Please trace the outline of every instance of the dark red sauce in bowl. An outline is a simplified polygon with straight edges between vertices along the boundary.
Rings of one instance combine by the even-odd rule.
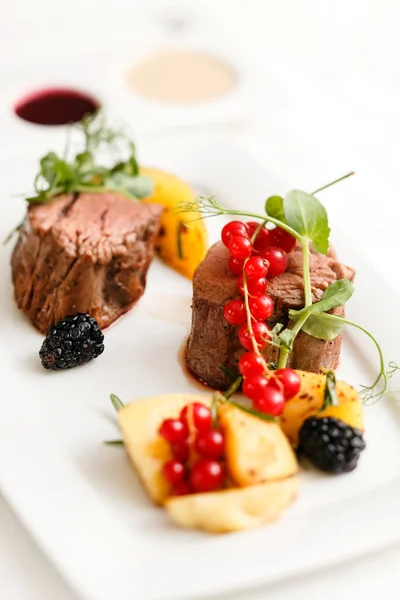
[[[100,105],[96,99],[89,95],[80,91],[66,88],[46,88],[48,89],[38,90],[25,96],[14,105],[14,113],[22,119],[31,123],[43,125],[64,125],[70,123],[76,123],[82,120],[85,115],[92,114],[97,111]]]

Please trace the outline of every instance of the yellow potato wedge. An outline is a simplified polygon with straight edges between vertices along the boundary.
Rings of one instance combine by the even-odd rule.
[[[169,446],[158,434],[158,430],[164,418],[177,417],[182,407],[191,402],[201,402],[210,406],[211,396],[183,394],[166,394],[158,396],[137,400],[127,405],[118,411],[118,417],[123,437],[125,449],[151,499],[158,505],[162,505],[170,492],[169,486],[163,477],[161,471],[162,467],[166,461],[172,458]]]
[[[225,437],[225,449],[227,464],[232,480],[240,487],[251,486],[264,482],[288,477],[298,472],[298,464],[297,459],[287,439],[278,423],[262,420],[230,405],[222,405],[218,411]]]
[[[286,507],[288,507],[297,495],[299,484],[299,477],[291,477],[284,480],[269,482],[243,488],[234,488],[217,492],[190,495],[170,498],[166,501],[165,508],[173,521],[183,527],[200,529],[210,532],[217,533],[232,532],[259,526],[274,521]]]
[[[299,394],[290,400],[286,402],[280,421],[281,428],[293,446],[296,447],[298,443],[298,437],[299,431],[304,421],[309,417],[318,413],[322,408],[324,401],[324,395],[326,384],[326,376],[323,374],[317,374],[301,371],[297,371],[301,378],[301,388]],[[351,426],[356,428],[363,429],[363,406],[360,401],[357,391],[353,387],[342,381],[337,382],[337,393],[339,402],[339,406],[331,406],[319,414],[319,416],[331,416],[342,420]]]
[[[195,220],[202,216],[197,212],[179,213],[175,212],[179,204],[195,201],[195,195],[188,185],[173,175],[157,169],[149,168],[141,168],[140,172],[153,180],[155,187],[154,194],[142,201],[148,203],[156,203],[162,205],[165,209],[161,219],[161,229],[155,244],[161,258],[171,267],[186,277],[192,279],[194,271],[205,256],[208,246],[208,237],[203,219]]]

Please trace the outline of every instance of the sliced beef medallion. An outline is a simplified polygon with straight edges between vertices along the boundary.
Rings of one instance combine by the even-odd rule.
[[[237,291],[237,277],[232,274],[228,267],[229,252],[222,243],[218,242],[209,251],[206,257],[196,270],[193,281],[192,324],[187,347],[186,360],[189,368],[193,374],[214,389],[226,389],[232,381],[225,369],[238,374],[238,361],[245,351],[238,340],[238,327],[228,325],[223,316],[223,307],[229,300],[240,297]],[[288,309],[301,309],[304,305],[304,292],[302,272],[302,255],[301,248],[297,246],[288,256],[290,262],[285,273],[270,280],[268,291],[275,303],[274,313],[267,323],[272,327],[279,322],[288,325]],[[301,331],[295,341],[288,365],[293,368],[316,372],[322,368],[337,368],[342,339],[341,335],[331,341],[325,341],[314,338]],[[337,279],[346,278],[352,281],[355,274],[354,270],[341,264],[332,248],[327,256],[311,252],[310,265],[313,302],[318,301],[327,287]],[[263,352],[267,361],[276,361],[278,356],[278,348],[268,344]],[[344,307],[338,307],[332,313],[344,315]]]
[[[12,277],[14,285],[16,302],[40,331],[46,332],[49,327],[66,315],[80,312],[89,313],[96,318],[101,328],[106,327],[131,308],[144,292],[147,272],[154,253],[154,241],[159,229],[159,220],[163,210],[159,205],[133,202],[115,193],[84,193],[77,195],[63,195],[48,204],[30,206],[12,257]]]

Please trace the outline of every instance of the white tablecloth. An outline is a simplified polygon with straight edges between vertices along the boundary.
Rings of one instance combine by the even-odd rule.
[[[279,48],[276,73],[280,73],[278,89],[266,86],[258,91],[265,96],[266,110],[245,116],[250,126],[247,130],[234,128],[229,135],[238,140],[250,151],[263,157],[271,169],[281,173],[298,188],[312,189],[352,169],[358,172],[354,181],[344,183],[333,212],[333,222],[354,238],[369,260],[400,292],[398,230],[400,219],[400,82],[398,66],[400,57],[398,37],[399,10],[397,1],[313,0],[271,2],[267,0],[228,1],[204,0],[200,2],[172,3],[193,27],[205,22],[216,12],[225,27],[236,34],[238,42],[251,51],[256,59]],[[400,551],[397,547],[346,565],[293,580],[266,590],[240,596],[229,595],[230,600],[259,600],[267,597],[271,600],[299,600],[318,595],[325,600],[344,598],[362,599],[371,597],[390,598],[400,582],[399,565]],[[6,68],[10,73],[14,64],[20,68],[29,53],[29,36],[51,28],[51,23],[63,23],[63,31],[75,25],[74,7],[79,7],[81,22],[95,12],[115,25],[119,7],[135,12],[136,21],[144,14],[156,28],[170,12],[171,3],[152,0],[139,7],[123,0],[113,0],[112,15],[108,3],[71,0],[63,7],[49,0],[34,3],[18,0],[8,3],[8,16],[0,25],[2,58],[8,57]],[[74,596],[20,524],[4,500],[0,498],[0,576],[2,600],[74,600]]]

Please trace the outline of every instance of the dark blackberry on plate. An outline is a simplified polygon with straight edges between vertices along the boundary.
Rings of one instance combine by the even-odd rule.
[[[39,353],[42,364],[45,368],[54,370],[67,369],[84,364],[97,357],[104,351],[104,336],[96,320],[88,314],[83,313],[79,313],[74,315],[68,315],[58,322],[53,326],[49,328]]]
[[[324,471],[337,474],[352,471],[356,466],[361,453],[365,448],[366,444],[363,438],[363,432],[359,429],[354,428],[339,419],[332,417],[309,417],[304,423],[300,430],[299,437],[299,451],[305,456],[318,468]]]

